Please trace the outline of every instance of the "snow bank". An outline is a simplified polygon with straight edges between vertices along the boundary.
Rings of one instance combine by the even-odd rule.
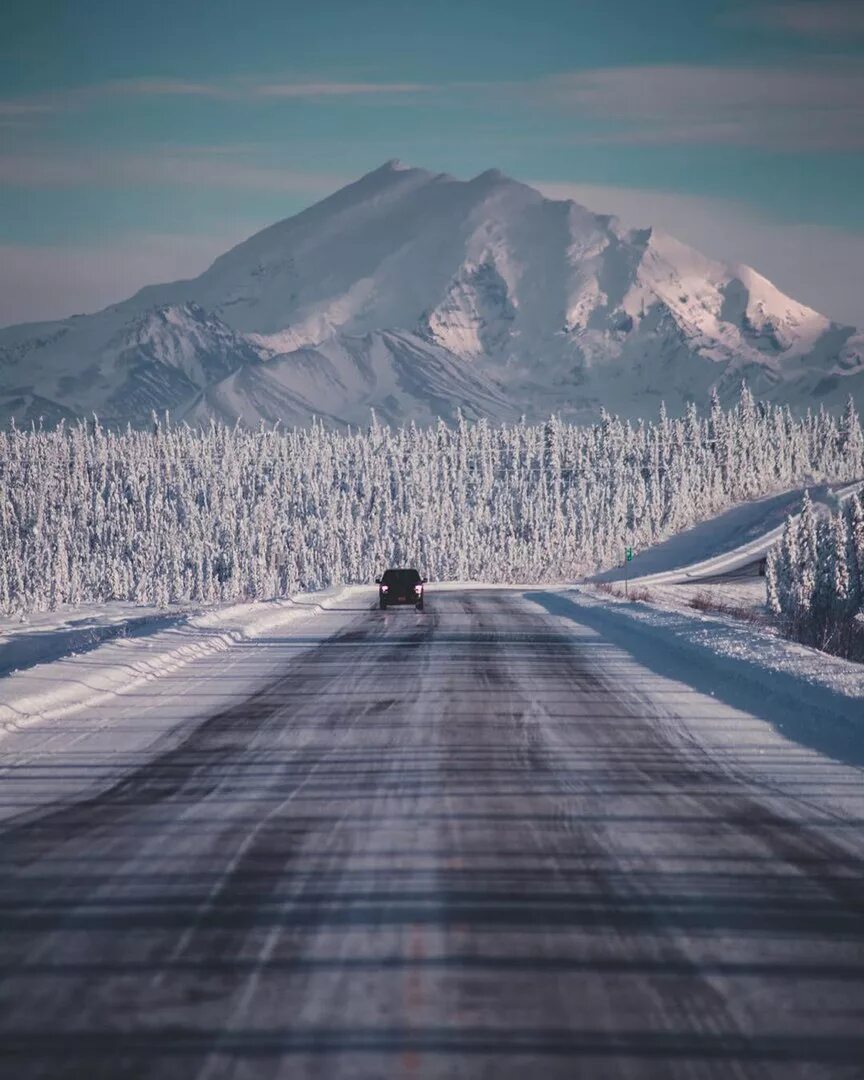
[[[765,578],[758,576],[739,577],[731,575],[727,578],[711,578],[706,581],[697,580],[684,583],[652,583],[648,591],[651,603],[663,608],[683,610],[692,615],[697,597],[707,602],[699,608],[710,613],[714,611],[769,625],[773,623],[773,618],[767,611]],[[643,588],[641,580],[636,588]],[[624,588],[619,584],[616,591]]]
[[[800,513],[805,491],[809,491],[813,504],[823,512],[833,511],[854,493],[864,488],[864,480],[840,485],[812,484],[799,486],[781,493],[742,503],[641,552],[637,552],[627,571],[631,581],[638,579],[640,585],[693,582],[739,572],[762,559],[781,536],[786,517]],[[591,581],[624,581],[625,567],[620,565],[592,577]]]
[[[102,605],[83,605],[53,612],[35,613],[20,619],[0,619],[0,678],[19,671],[73,654],[85,653],[111,640],[150,634],[188,620],[194,609],[179,607],[169,610],[144,607],[127,603],[111,603]]]
[[[23,632],[0,644],[0,665],[25,668],[0,680],[0,736],[39,720],[55,720],[98,706],[116,695],[126,695],[153,680],[182,668],[190,662],[230,650],[238,642],[285,630],[298,621],[325,612],[350,595],[362,592],[362,586],[348,586],[266,602],[238,604],[197,613],[128,615],[124,620],[117,612],[103,611],[101,624],[97,614],[83,620],[96,622],[96,626],[76,626],[77,619],[59,626],[37,621],[29,633]],[[92,657],[85,663],[76,653],[92,651]],[[67,656],[57,660],[58,650],[66,648]],[[48,657],[56,662],[43,663]]]
[[[529,592],[525,595],[550,613],[583,624],[628,653],[639,664],[768,723],[788,739],[849,764],[864,766],[864,667],[788,641],[767,630],[715,616],[658,609],[652,605],[593,595],[585,588],[556,591]]]

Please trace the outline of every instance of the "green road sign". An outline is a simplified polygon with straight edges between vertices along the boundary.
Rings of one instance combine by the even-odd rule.
[[[633,550],[630,546],[625,549],[626,561],[628,562],[632,561],[633,555]]]

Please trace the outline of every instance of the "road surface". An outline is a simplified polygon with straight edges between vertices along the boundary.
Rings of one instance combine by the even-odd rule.
[[[0,1073],[5,1078],[349,1078],[864,1077],[864,867],[861,822],[824,814],[806,797],[782,797],[724,768],[652,701],[650,672],[642,682],[608,667],[603,640],[508,591],[430,592],[427,612],[364,610],[335,636],[299,653],[270,684],[198,725],[109,790],[6,822],[0,837]],[[680,701],[681,717],[703,699],[693,693]]]

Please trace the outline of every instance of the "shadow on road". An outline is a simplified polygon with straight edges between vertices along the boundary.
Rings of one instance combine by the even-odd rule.
[[[864,767],[864,712],[860,701],[822,687],[815,688],[803,679],[782,671],[770,671],[770,690],[766,688],[766,669],[752,660],[749,674],[747,657],[736,656],[730,659],[686,639],[686,633],[693,621],[664,610],[664,624],[646,627],[610,609],[580,604],[558,593],[528,592],[525,596],[552,614],[563,617],[595,631],[613,645],[626,650],[635,661],[661,677],[685,682],[690,688],[771,724],[782,736],[845,764]],[[704,633],[711,633],[712,624],[705,624]]]

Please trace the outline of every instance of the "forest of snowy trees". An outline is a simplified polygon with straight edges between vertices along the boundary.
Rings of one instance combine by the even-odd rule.
[[[737,407],[725,411],[715,397],[706,416],[691,407],[683,418],[636,424],[606,416],[594,427],[567,426],[553,417],[544,424],[494,427],[483,421],[393,430],[373,422],[366,431],[330,431],[320,425],[286,432],[212,426],[206,431],[160,423],[147,431],[109,431],[94,422],[52,430],[9,431],[0,435],[0,608],[8,612],[50,609],[62,603],[123,600],[152,604],[273,597],[332,584],[370,581],[388,564],[416,564],[431,580],[460,579],[531,582],[569,579],[621,561],[624,545],[642,548],[736,503],[812,479],[850,480],[864,473],[864,436],[852,404],[840,419],[821,412],[797,419],[787,408],[756,403],[745,387]],[[779,596],[796,570],[774,577]]]
[[[766,570],[768,607],[782,619],[790,636],[824,650],[855,659],[864,659],[864,497],[854,493],[836,514],[829,517],[817,517],[812,503],[806,495],[800,516],[787,518],[781,542],[769,553]]]

